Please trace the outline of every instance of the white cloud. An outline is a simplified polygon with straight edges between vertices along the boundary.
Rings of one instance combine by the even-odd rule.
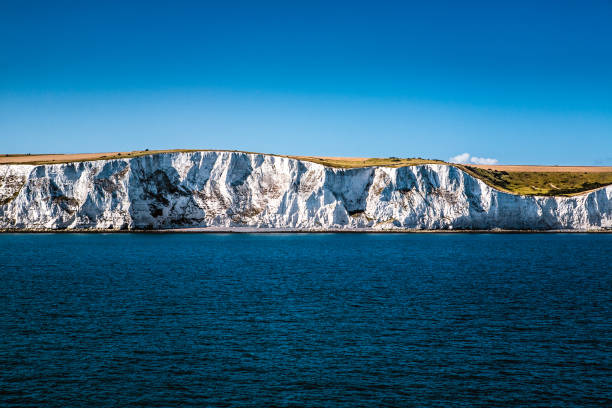
[[[470,160],[471,163],[478,164],[492,165],[498,163],[498,160],[493,158],[475,157],[471,157]]]
[[[498,163],[498,160],[493,158],[478,157],[472,156],[468,153],[462,153],[449,159],[449,162],[454,163],[465,164],[470,163],[477,164],[492,165]]]
[[[468,162],[470,158],[470,154],[468,153],[464,153],[450,158],[449,161],[453,163],[457,163],[464,164]]]

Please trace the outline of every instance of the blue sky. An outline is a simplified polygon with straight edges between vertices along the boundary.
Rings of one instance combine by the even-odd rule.
[[[450,158],[468,152],[472,157],[494,158],[501,163],[612,165],[612,3],[608,1],[570,2],[303,2],[98,2],[6,2],[0,4],[0,153],[77,152],[177,148],[220,148],[291,154],[353,156]]]

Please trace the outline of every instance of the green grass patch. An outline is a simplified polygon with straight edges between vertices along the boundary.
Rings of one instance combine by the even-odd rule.
[[[510,172],[484,169],[468,166],[458,166],[471,175],[480,179],[489,185],[504,191],[522,195],[562,196],[566,196],[578,194],[612,184],[612,172],[521,172],[523,171]]]

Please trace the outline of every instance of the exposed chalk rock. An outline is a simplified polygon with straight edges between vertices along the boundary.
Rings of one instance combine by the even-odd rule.
[[[537,197],[513,195],[496,190],[453,166],[432,164],[398,168],[375,167],[354,169],[329,168],[315,163],[270,155],[229,152],[191,152],[158,154],[133,158],[44,165],[0,165],[0,229],[159,229],[193,227],[242,227],[320,229],[538,229],[598,230],[612,228],[612,186],[574,197]]]

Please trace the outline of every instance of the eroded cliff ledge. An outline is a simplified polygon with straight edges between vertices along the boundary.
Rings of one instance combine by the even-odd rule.
[[[58,229],[162,229],[192,227],[239,227],[313,229],[425,229],[592,230],[612,229],[612,185],[582,195],[570,197],[520,196],[499,191],[455,167],[442,164],[427,164],[400,168],[374,167],[351,169],[330,168],[316,163],[271,155],[204,151],[158,154],[132,158],[43,165],[0,165],[0,228],[21,230]]]

